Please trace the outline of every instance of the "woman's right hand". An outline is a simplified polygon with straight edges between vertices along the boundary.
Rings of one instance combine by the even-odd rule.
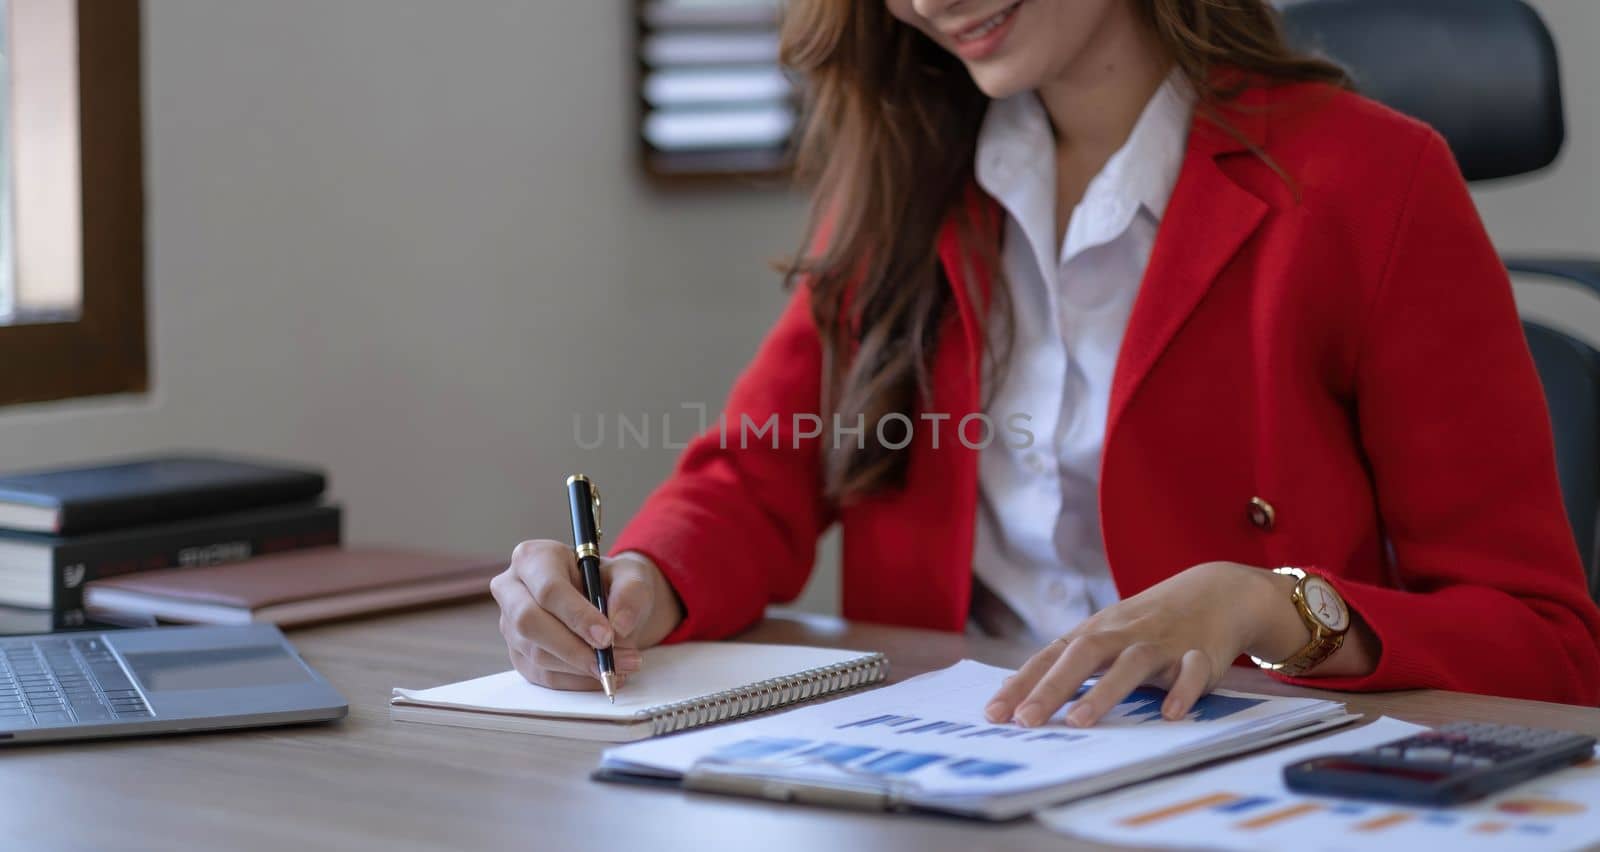
[[[510,567],[492,580],[489,588],[500,607],[499,626],[514,668],[531,683],[564,690],[593,690],[601,688],[594,650],[612,646],[620,683],[641,667],[641,650],[660,643],[683,619],[683,607],[667,579],[651,561],[639,554],[625,553],[602,559],[602,576],[606,589],[609,621],[585,596],[573,548],[555,540],[534,540],[521,543],[514,551]]]

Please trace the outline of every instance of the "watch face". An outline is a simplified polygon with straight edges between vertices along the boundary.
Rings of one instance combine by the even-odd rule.
[[[1349,623],[1348,611],[1343,601],[1327,582],[1317,577],[1307,577],[1304,586],[1304,595],[1305,601],[1312,614],[1323,626],[1332,631],[1339,632],[1346,630]]]

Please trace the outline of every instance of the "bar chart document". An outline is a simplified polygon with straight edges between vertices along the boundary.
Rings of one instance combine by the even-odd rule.
[[[1524,852],[1589,848],[1600,842],[1600,760],[1544,776],[1470,805],[1432,809],[1301,795],[1289,791],[1282,781],[1281,769],[1292,762],[1322,754],[1357,751],[1424,731],[1423,727],[1384,717],[1364,727],[1238,761],[1044,811],[1038,818],[1056,831],[1102,842],[1150,847],[1262,850],[1294,849],[1309,852],[1358,849],[1373,852],[1444,849],[1461,852],[1513,849]]]
[[[1070,728],[1062,720],[1071,703],[1044,725],[1034,728],[987,722],[981,710],[1010,671],[965,660],[949,668],[874,691],[789,712],[607,751],[602,758],[602,776],[679,780],[688,788],[885,809],[919,808],[1001,819],[1337,725],[1352,720],[1336,702],[1219,691],[1200,700],[1186,720],[1165,721],[1158,712],[1165,693],[1152,687],[1136,690],[1093,728]]]

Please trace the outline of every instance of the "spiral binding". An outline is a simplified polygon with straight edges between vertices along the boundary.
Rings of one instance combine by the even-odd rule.
[[[848,690],[883,680],[888,673],[888,660],[882,653],[764,681],[698,698],[655,707],[648,711],[653,735],[657,736],[779,708],[818,697]]]

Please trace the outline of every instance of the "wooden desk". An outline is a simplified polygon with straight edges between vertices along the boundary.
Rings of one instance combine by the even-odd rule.
[[[1092,848],[1048,832],[1030,819],[994,826],[936,817],[842,812],[590,783],[602,744],[389,721],[387,702],[392,686],[424,687],[506,669],[493,606],[484,603],[294,632],[291,637],[304,655],[350,699],[350,718],[332,725],[0,750],[0,821],[9,835],[5,846],[18,849],[525,850],[603,849],[630,852],[662,850],[979,850]],[[969,657],[1013,667],[1026,657],[1027,649],[962,636],[839,623],[830,619],[784,616],[770,619],[745,637],[753,641],[805,643],[886,651],[897,680]],[[1463,718],[1560,727],[1600,734],[1600,710],[1444,693],[1414,692],[1379,695],[1338,695],[1359,711],[1430,723]],[[1280,686],[1257,673],[1236,668],[1226,679],[1231,688],[1286,694],[1310,694]]]

